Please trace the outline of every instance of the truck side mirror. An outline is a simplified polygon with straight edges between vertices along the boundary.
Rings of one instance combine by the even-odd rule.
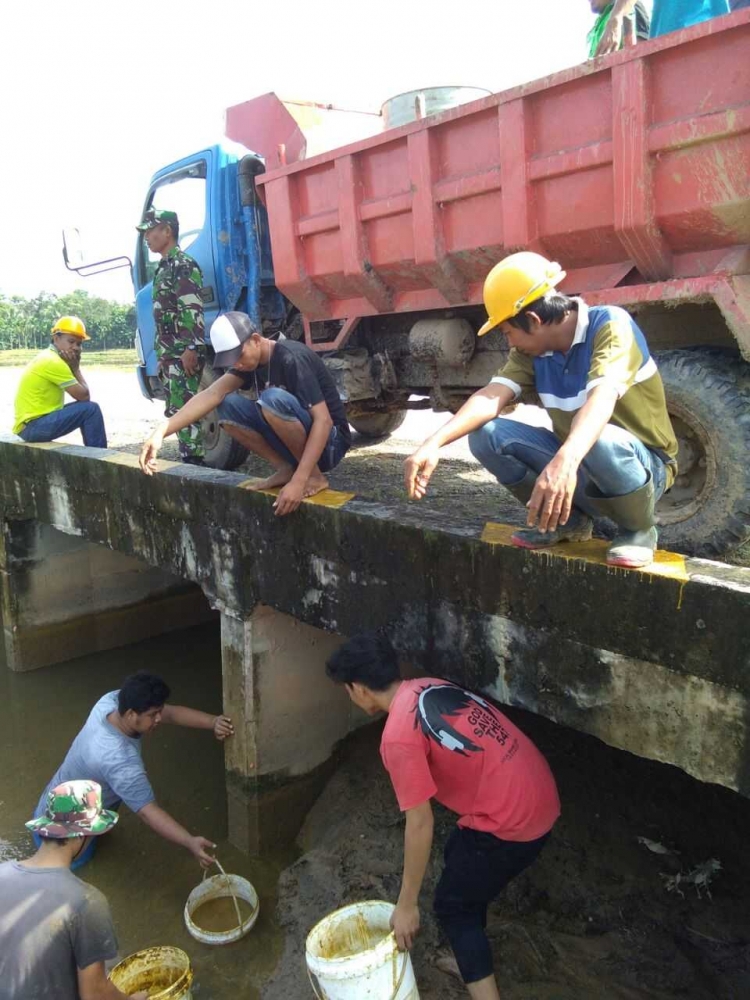
[[[99,261],[85,262],[80,231],[74,227],[63,229],[63,257],[66,268],[79,274],[84,277],[124,267],[132,268],[132,262],[128,256],[120,256]]]

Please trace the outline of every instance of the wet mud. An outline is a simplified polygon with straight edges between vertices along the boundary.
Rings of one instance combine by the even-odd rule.
[[[503,1000],[743,1000],[750,995],[750,853],[747,848],[750,802],[718,786],[702,785],[679,770],[612,749],[596,740],[520,711],[509,711],[549,758],[560,788],[564,812],[549,843],[535,865],[516,879],[490,908],[488,928]],[[281,877],[277,915],[286,935],[282,962],[263,993],[265,1000],[306,997],[304,948],[307,932],[326,914],[346,904],[367,899],[397,900],[400,882],[404,826],[377,751],[380,727],[376,724],[347,739],[343,763],[311,811],[299,838],[303,854]],[[462,984],[437,969],[436,961],[447,953],[431,911],[431,898],[441,867],[441,848],[456,819],[440,807],[436,811],[436,840],[421,902],[422,928],[412,956],[421,1000],[444,1000],[468,996]],[[708,873],[704,884],[684,877],[695,871]],[[710,858],[720,861],[721,869],[711,873]]]

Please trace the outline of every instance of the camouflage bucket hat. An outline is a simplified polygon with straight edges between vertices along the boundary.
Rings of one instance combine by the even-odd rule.
[[[100,784],[92,780],[75,780],[60,784],[48,792],[45,814],[26,823],[26,828],[44,838],[56,839],[95,836],[108,832],[118,820],[118,816],[115,812],[103,809]]]
[[[141,223],[135,227],[137,230],[143,232],[147,231],[161,224],[168,224],[174,227],[178,227],[178,217],[175,212],[168,210],[159,210],[151,208],[145,214]]]

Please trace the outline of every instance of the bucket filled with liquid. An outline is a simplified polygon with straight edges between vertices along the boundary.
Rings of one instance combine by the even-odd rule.
[[[179,948],[163,946],[150,948],[130,955],[112,969],[109,978],[118,989],[128,995],[144,990],[148,992],[149,1000],[192,1000],[191,988],[193,980],[193,972],[188,955]]]
[[[309,932],[306,945],[306,958],[309,977],[315,995],[322,1000],[420,1000],[408,951],[399,952],[389,923],[395,906],[384,901],[366,901],[344,907],[328,915]]]
[[[220,871],[219,875],[207,877],[191,892],[185,905],[184,918],[187,929],[194,938],[206,944],[225,944],[239,940],[255,925],[259,914],[259,900],[253,885],[241,876],[226,873],[216,861]]]

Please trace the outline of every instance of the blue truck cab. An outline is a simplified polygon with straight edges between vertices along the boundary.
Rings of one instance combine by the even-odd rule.
[[[258,196],[253,179],[264,170],[263,160],[257,154],[224,145],[211,146],[160,169],[151,180],[143,208],[171,209],[177,213],[180,223],[179,246],[198,262],[202,272],[206,338],[208,347],[204,386],[213,379],[209,333],[211,323],[223,312],[234,310],[246,311],[265,333],[281,329],[287,318],[288,303],[275,287],[266,210]],[[152,297],[153,277],[159,258],[150,252],[143,237],[139,233],[132,269],[137,321],[136,345],[140,387],[146,398],[165,399],[164,389],[158,377]],[[231,441],[210,417],[204,422],[208,464],[226,468],[232,464]]]

